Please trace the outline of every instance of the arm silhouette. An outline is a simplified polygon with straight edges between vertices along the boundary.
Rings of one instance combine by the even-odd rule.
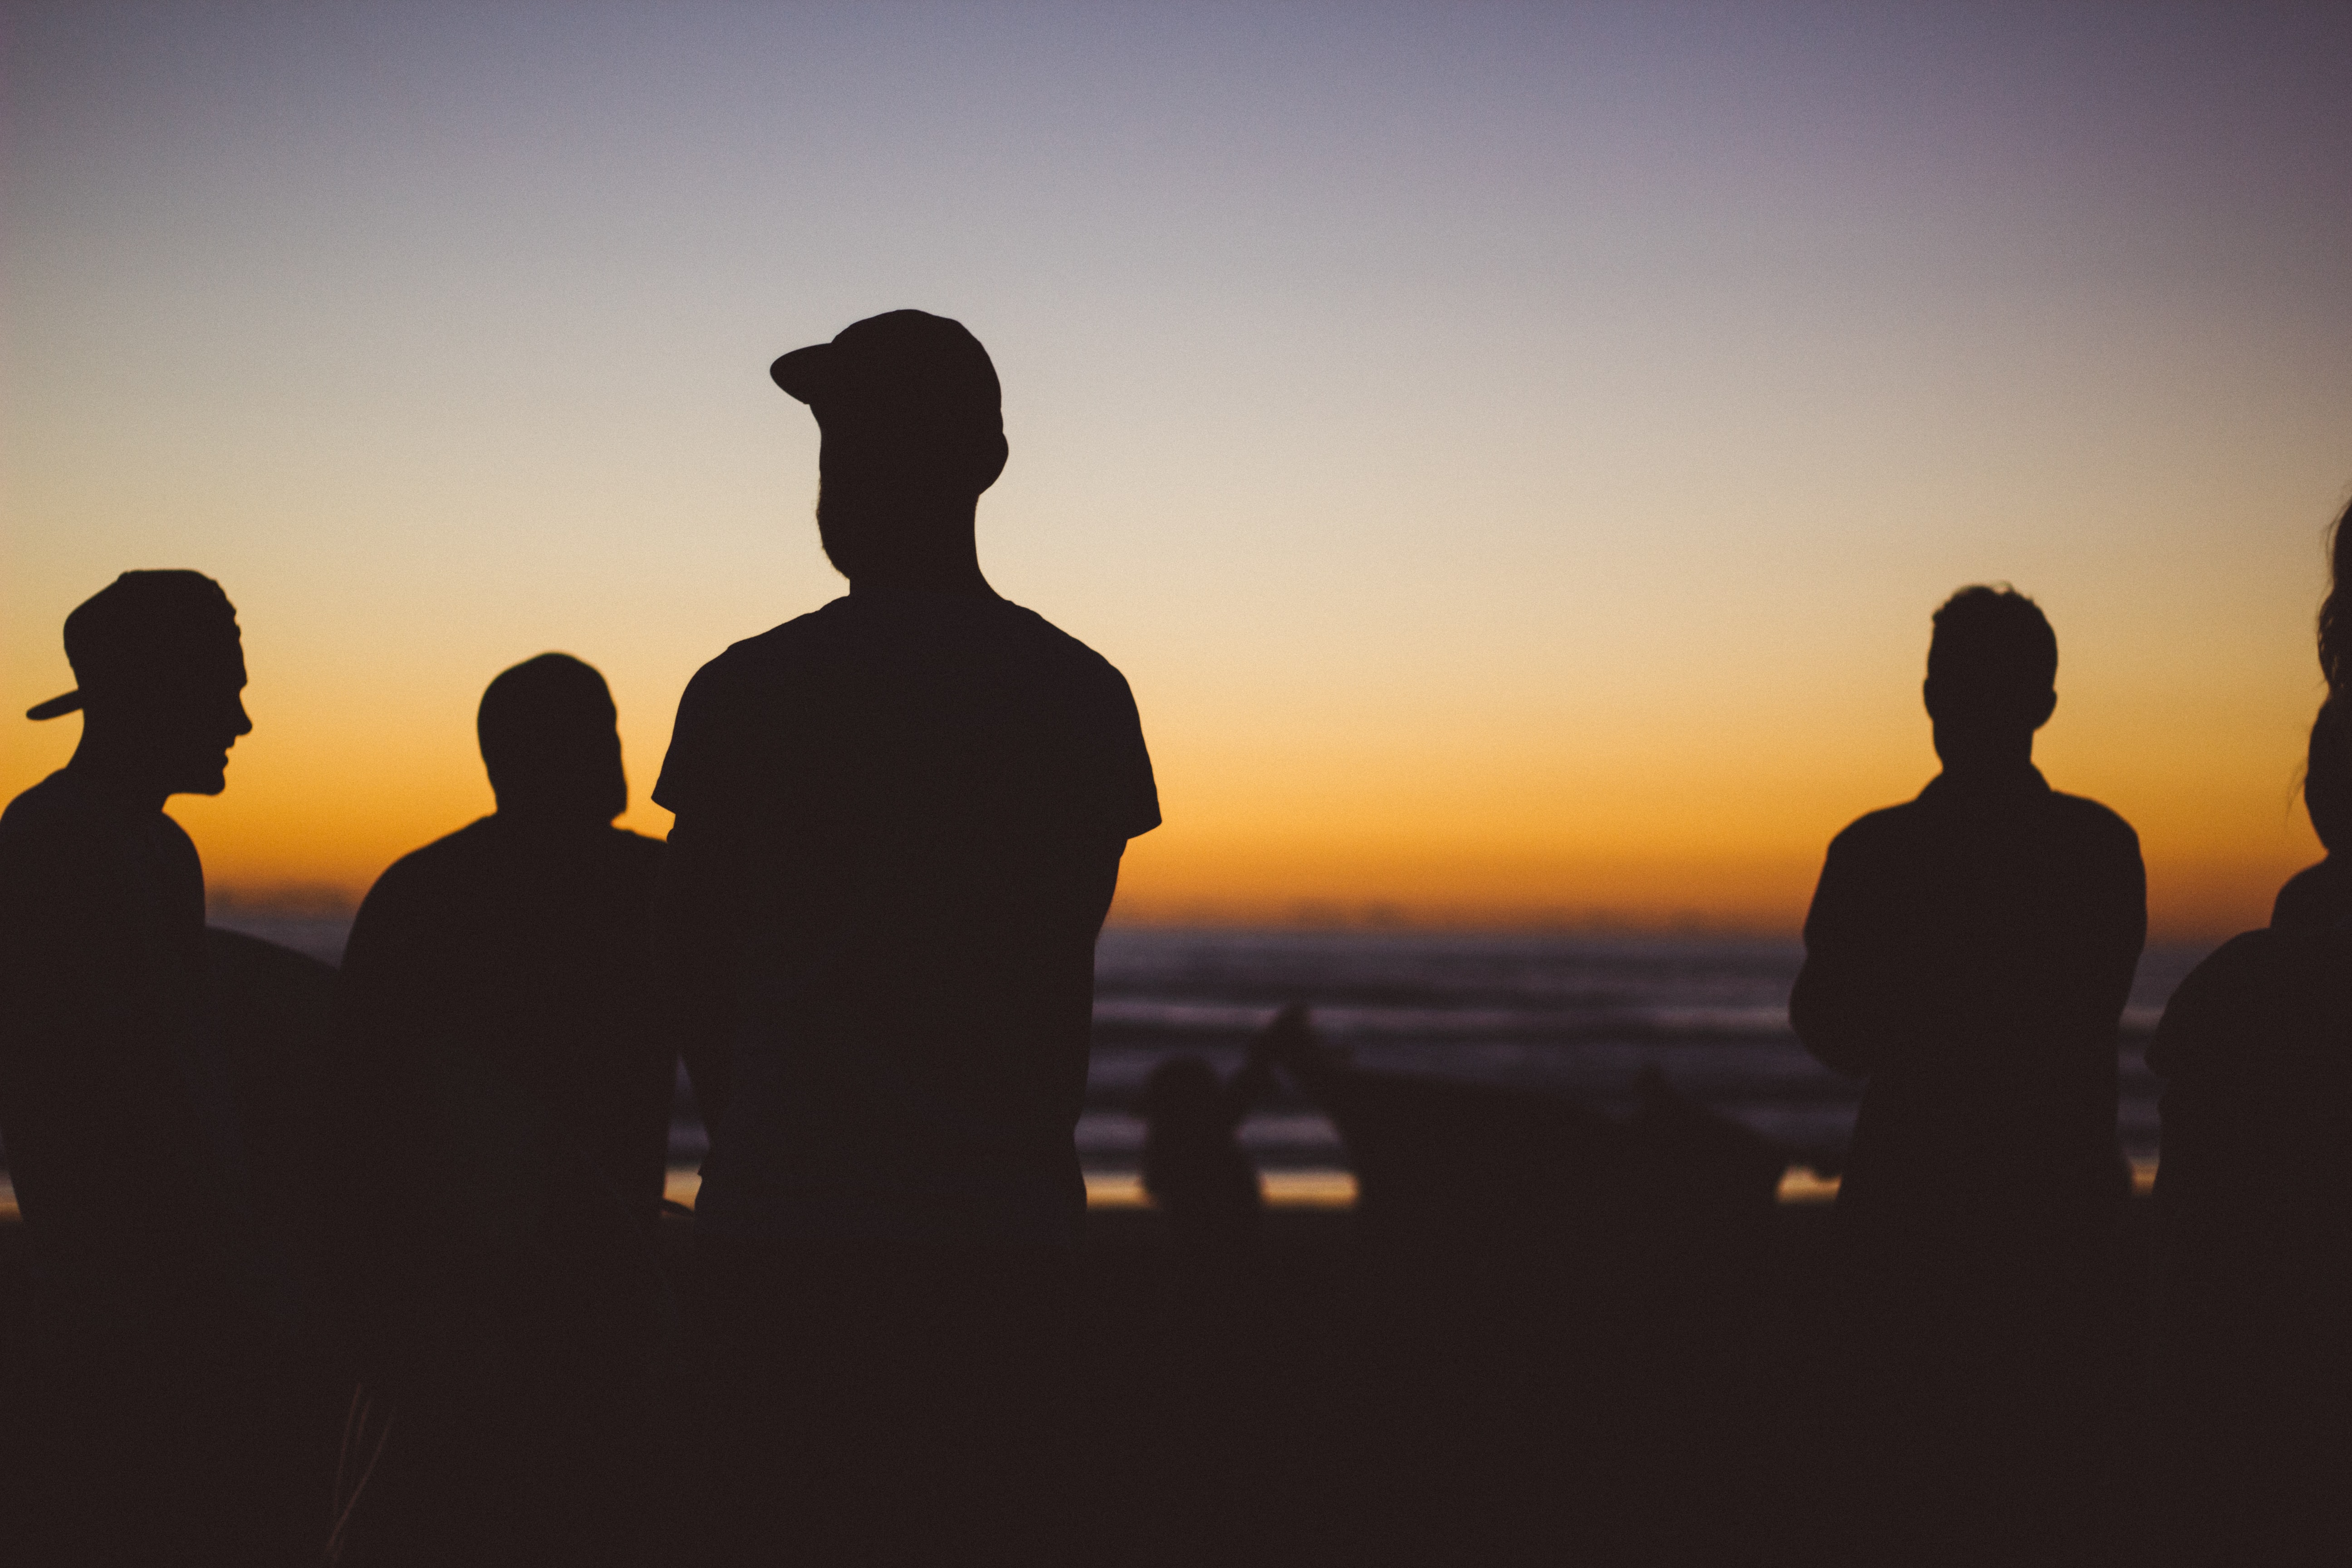
[[[1882,1067],[1890,1039],[1916,1022],[1915,988],[1906,985],[1884,942],[1884,912],[1873,908],[1876,879],[1860,864],[1851,829],[1832,842],[1804,928],[1807,957],[1793,987],[1789,1008],[1791,1026],[1811,1055],[1836,1072],[1865,1077]]]
[[[672,830],[657,885],[652,927],[656,1016],[677,1047],[707,1129],[715,1133],[726,1110],[732,1082],[730,1041],[733,1022],[733,949],[731,882],[701,835],[682,816]]]

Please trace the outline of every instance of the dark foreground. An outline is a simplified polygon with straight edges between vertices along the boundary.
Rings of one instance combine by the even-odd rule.
[[[1704,1268],[1670,1269],[1636,1282],[1584,1278],[1552,1253],[1396,1251],[1343,1210],[1272,1210],[1255,1250],[1214,1257],[1178,1248],[1151,1210],[1097,1210],[1088,1216],[1086,1354],[1093,1394],[1085,1494],[1073,1500],[1096,1561],[1108,1565],[1499,1563],[1809,1564],[1837,1562],[1852,1506],[1832,1465],[1838,1311],[1829,1296],[1828,1205],[1781,1205],[1748,1246],[1712,1249]],[[0,1344],[7,1345],[8,1394],[23,1387],[24,1237],[0,1225]],[[2147,1561],[2133,1455],[2120,1455],[2115,1496],[2085,1500],[2107,1518],[2115,1562]],[[40,1439],[15,1421],[21,1401],[0,1400],[0,1440],[8,1451]],[[2134,1411],[2117,1413],[2125,1431],[2144,1429]]]
[[[1341,1212],[1273,1212],[1255,1270],[1218,1304],[1164,1284],[1170,1261],[1148,1211],[1092,1215],[1089,1282],[1107,1563],[1505,1563],[1814,1564],[1846,1560],[1855,1500],[1832,1469],[1840,1311],[1830,1292],[1829,1205],[1780,1205],[1754,1249],[1700,1272],[1621,1289],[1572,1278],[1512,1279],[1509,1265],[1385,1256]],[[2116,1494],[2084,1502],[2101,1513],[2115,1562],[2147,1561],[2135,1455],[2117,1455]],[[2137,1410],[2116,1413],[2122,1430],[2143,1431]],[[2144,1238],[2147,1204],[2140,1200],[2132,1224]]]

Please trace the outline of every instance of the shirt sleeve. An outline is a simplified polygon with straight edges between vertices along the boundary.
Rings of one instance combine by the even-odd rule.
[[[1110,673],[1115,685],[1110,746],[1112,767],[1108,783],[1109,818],[1121,839],[1131,839],[1151,830],[1162,823],[1152,765],[1140,727],[1139,714],[1125,678],[1114,669]]]
[[[715,665],[706,665],[697,673],[682,695],[674,722],[673,736],[650,798],[680,818],[709,807],[715,784],[709,776],[714,751],[711,740],[722,704]]]

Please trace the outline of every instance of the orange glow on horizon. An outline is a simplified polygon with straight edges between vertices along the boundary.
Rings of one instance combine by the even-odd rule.
[[[1340,755],[1226,748],[1176,729],[1153,736],[1167,824],[1129,846],[1114,922],[1486,929],[1704,930],[1790,934],[1800,925],[1829,837],[1862,811],[1910,797],[1935,770],[1917,724],[1880,750],[1852,750],[1800,768],[1788,752],[1747,753],[1752,771],[1735,787],[1668,736],[1654,756],[1618,736],[1618,754],[1501,752],[1479,767],[1456,752],[1433,764],[1404,737],[1367,737]],[[470,704],[457,699],[430,724],[385,728],[381,711],[294,712],[257,699],[257,730],[232,752],[228,791],[218,798],[176,797],[169,809],[197,840],[216,900],[289,907],[349,908],[392,859],[491,810],[494,804],[472,745]],[[2158,938],[2208,939],[2263,922],[2276,884],[2321,853],[2293,795],[2293,758],[2280,736],[2271,775],[2150,777],[2134,760],[2051,743],[2042,761],[2055,784],[2107,800],[2139,827],[2150,876],[2151,930]],[[661,837],[668,816],[646,800],[666,738],[667,717],[624,712],[633,804],[622,825]],[[12,795],[69,756],[78,721],[17,729],[0,783]]]

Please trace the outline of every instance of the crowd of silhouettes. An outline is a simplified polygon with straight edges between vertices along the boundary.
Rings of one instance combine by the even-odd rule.
[[[667,845],[614,826],[629,802],[613,698],[595,668],[546,653],[492,679],[478,713],[495,813],[396,861],[361,905],[340,973],[205,928],[203,868],[164,801],[223,790],[247,679],[236,614],[219,585],[193,572],[126,572],[65,622],[77,689],[27,716],[85,715],[74,757],[0,816],[0,1124],[38,1285],[4,1474],[10,1560],[32,1563],[889,1563],[1085,1559],[1078,1117],[1087,1082],[1095,948],[1128,841],[1160,820],[1151,766],[1127,682],[1097,653],[993,592],[978,566],[974,510],[1008,459],[994,366],[959,322],[901,310],[776,360],[771,375],[819,425],[819,540],[850,592],[711,660],[686,689],[655,796],[677,819]],[[2113,811],[2049,787],[2032,757],[2057,700],[2058,639],[2038,605],[2011,588],[1966,587],[1934,613],[1924,696],[1942,770],[1914,801],[1861,817],[1829,846],[1789,1018],[1820,1061],[1864,1082],[1820,1292],[1838,1349],[1822,1557],[1862,1563],[2107,1562],[2137,1507],[2178,1563],[2352,1562],[2352,512],[2337,525],[2304,794],[2327,857],[2281,889],[2271,925],[2224,945],[2179,987],[2148,1052],[2165,1085],[2152,1314],[2144,1327],[2130,1291],[2130,1175],[2116,1142],[2118,1026],[2147,930],[2138,840]],[[1163,1059],[1142,1091],[1142,1177],[1184,1281],[1161,1325],[1194,1392],[1170,1452],[1239,1449],[1221,1418],[1259,1337],[1246,1279],[1267,1220],[1240,1125],[1284,1078],[1339,1129],[1394,1341],[1351,1340],[1332,1386],[1361,1412],[1347,1497],[1360,1559],[1435,1560],[1513,1515],[1493,1499],[1541,1489],[1558,1411],[1612,1385],[1669,1409],[1707,1331],[1685,1304],[1720,1298],[1767,1233],[1787,1153],[1644,1074],[1629,1120],[1548,1095],[1360,1068],[1292,1006],[1256,1034],[1230,1081],[1196,1058]],[[686,1251],[664,1185],[680,1064],[710,1137]],[[1564,1321],[1667,1350],[1613,1367],[1566,1359]],[[2155,1437],[2143,1465],[2128,1426],[2145,1370]]]

